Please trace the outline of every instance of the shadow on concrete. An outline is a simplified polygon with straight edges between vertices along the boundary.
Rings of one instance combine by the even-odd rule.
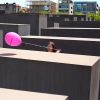
[[[11,53],[3,53],[1,54],[0,55],[1,56],[12,56],[17,54]]]

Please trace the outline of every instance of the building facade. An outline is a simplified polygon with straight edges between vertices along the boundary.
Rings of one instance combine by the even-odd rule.
[[[17,13],[20,11],[21,7],[22,6],[20,6],[15,3],[9,4],[10,3],[6,3],[4,4],[0,4],[0,14],[4,14]]]
[[[84,14],[93,13],[95,14],[98,13],[99,9],[99,7],[97,3],[98,2],[74,2],[74,12],[80,12]]]
[[[58,3],[59,7],[58,5],[58,11],[62,13],[68,14],[69,15],[73,15],[73,4],[72,0],[59,0]]]
[[[56,3],[49,0],[30,0],[29,2],[28,0],[28,5],[31,10],[31,13],[40,13],[42,11],[55,12],[56,12]]]

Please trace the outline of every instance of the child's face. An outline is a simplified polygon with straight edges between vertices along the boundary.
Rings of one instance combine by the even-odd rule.
[[[48,52],[52,52],[53,51],[53,47],[51,43],[49,43],[48,46]]]

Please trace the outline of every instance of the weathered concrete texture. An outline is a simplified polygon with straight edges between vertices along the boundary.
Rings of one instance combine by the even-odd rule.
[[[49,93],[63,95],[67,95],[69,96],[69,100],[98,100],[99,88],[100,81],[97,80],[100,79],[100,70],[100,64],[99,57],[93,56],[87,56],[72,54],[51,53],[46,52],[32,51],[25,50],[11,49],[0,48],[0,87],[3,88],[17,89],[22,90],[38,92]]]
[[[57,15],[49,14],[48,16],[47,14],[47,19],[48,21],[47,26],[50,27],[54,27],[54,23],[59,23],[60,27],[86,27],[86,25],[89,27],[95,27],[93,26],[97,27],[99,26],[95,26],[99,24],[100,26],[100,22],[95,23],[97,22],[93,22],[96,24],[94,24],[90,21],[90,17],[89,19],[86,15]],[[86,22],[88,24],[85,24]],[[82,24],[83,22],[84,24]]]
[[[4,14],[0,15],[0,23],[9,23],[22,24],[29,24],[30,26],[30,34],[33,35],[38,35],[39,31],[39,14],[20,14],[16,13],[18,14]]]
[[[23,91],[11,89],[0,88],[0,98],[3,100],[35,100],[33,99],[38,100],[68,100],[68,96],[62,95],[58,95],[43,93],[35,92]]]
[[[90,95],[90,100],[99,100],[100,84],[100,66],[99,68],[100,64],[100,60],[99,62],[95,63],[93,67],[92,66],[91,75],[91,79],[90,92],[91,90]]]
[[[100,28],[62,28],[56,27],[58,28],[54,27],[56,28],[49,28],[41,29],[41,35],[44,36],[51,36],[64,37],[75,37],[88,38],[100,38]]]
[[[22,40],[26,43],[23,43],[19,46],[17,47],[12,47],[8,46],[4,41],[4,45],[2,45],[6,48],[14,48],[21,49],[32,50],[43,51],[47,51],[47,49],[42,47],[34,46],[34,44],[42,46],[47,46],[49,41],[53,41],[55,43],[56,47],[56,48],[61,49],[61,53],[67,53],[78,54],[87,55],[100,56],[100,39],[90,38],[73,38],[67,37],[69,38],[65,37],[55,37],[39,36],[22,36]],[[24,44],[27,43],[30,43],[28,44]]]
[[[3,31],[3,35],[4,35],[9,32],[15,32],[22,36],[29,35],[30,35],[30,25],[28,24],[20,24],[6,23],[0,23],[0,27]]]
[[[3,32],[4,31],[0,30],[0,47],[3,47]]]
[[[65,22],[63,20],[60,24],[60,27],[79,27],[84,28],[82,27],[87,28],[100,28],[100,21],[69,21]]]
[[[47,16],[45,15],[39,15],[39,34],[37,35],[41,36],[41,28],[47,28]]]

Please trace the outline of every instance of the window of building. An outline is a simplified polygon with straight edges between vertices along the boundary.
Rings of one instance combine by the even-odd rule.
[[[6,4],[6,9],[10,8],[9,7],[9,4],[7,2]]]
[[[59,7],[60,8],[61,8],[60,4]]]

